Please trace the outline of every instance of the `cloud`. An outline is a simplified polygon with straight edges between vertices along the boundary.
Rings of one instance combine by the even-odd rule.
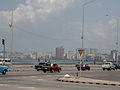
[[[62,10],[63,10],[72,4],[75,0],[26,0],[25,4],[20,4],[14,11],[14,19],[15,17],[14,21],[16,22],[24,20],[28,20],[32,22],[33,21],[39,18],[44,20],[49,14],[61,11]],[[8,12],[9,13],[11,12],[7,11],[2,12],[1,10],[0,15],[2,14],[5,18],[9,16]]]

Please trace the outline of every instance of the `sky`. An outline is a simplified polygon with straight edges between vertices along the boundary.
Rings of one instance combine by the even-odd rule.
[[[13,50],[16,51],[20,52],[37,51],[43,51],[47,52],[54,51],[56,47],[63,46],[67,52],[68,51],[69,51],[77,49],[82,47],[82,43],[81,39],[82,33],[82,14],[83,16],[82,10],[84,3],[89,3],[84,6],[84,48],[96,48],[101,52],[110,52],[110,50],[116,49],[117,33],[117,25],[116,21],[120,19],[120,0],[0,0],[0,40],[5,39],[6,48],[6,52],[11,50],[11,43],[12,33],[10,28],[9,25],[11,23],[12,9],[13,11]],[[3,46],[0,42],[0,51],[2,51],[3,50]],[[118,43],[120,43],[120,39],[119,38]],[[119,27],[119,22],[118,25]]]

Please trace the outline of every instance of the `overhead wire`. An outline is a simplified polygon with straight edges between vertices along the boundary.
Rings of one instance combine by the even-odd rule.
[[[31,31],[25,30],[25,29],[18,26],[15,27],[15,28],[20,31],[25,32],[25,33],[33,35],[33,36],[45,39],[58,41],[73,41],[71,39],[67,39],[59,38],[55,38],[47,36],[41,34],[35,33]]]

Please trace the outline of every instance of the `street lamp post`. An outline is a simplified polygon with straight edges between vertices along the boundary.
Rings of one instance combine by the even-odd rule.
[[[11,54],[10,56],[11,62],[12,65],[13,55],[13,11],[12,9],[11,19],[11,23],[10,21],[9,26],[11,30],[11,52],[10,50]]]
[[[84,29],[85,21],[84,23],[85,16],[84,18],[85,14],[85,6],[97,0],[93,0],[88,2],[87,2],[82,5],[82,34],[81,38],[82,42],[82,49],[84,49],[84,45],[85,45],[84,40],[85,35],[84,34]],[[82,63],[84,63],[84,54],[83,52],[82,59]],[[86,50],[84,50],[84,51],[85,51]]]
[[[85,12],[85,6],[97,0],[93,0],[88,2],[87,2],[82,5],[82,34],[81,38],[82,42],[82,50],[84,47],[84,23],[85,25],[84,20],[85,16],[84,18]]]
[[[116,56],[115,61],[116,59],[116,64],[120,63],[119,62],[118,57],[118,50],[119,42],[118,44],[119,40],[118,41],[119,37],[119,33],[118,35],[119,29],[119,17],[117,17],[116,20],[115,25],[116,23],[116,43],[115,41],[116,47]],[[106,16],[109,16],[107,13]]]
[[[81,59],[80,60],[80,77],[81,75],[81,64],[85,63],[84,62],[84,50],[85,52],[84,47],[84,23],[85,25],[84,20],[85,16],[84,18],[85,12],[85,6],[97,0],[92,0],[88,2],[87,2],[82,5],[82,34],[81,38],[82,42],[82,49],[78,50],[80,54],[80,50],[82,53],[80,55]]]
[[[116,24],[117,29],[116,27],[117,31],[117,35],[116,46],[117,53],[116,58],[116,62],[118,65],[118,35],[119,23],[119,18],[116,19],[116,22],[117,26]]]

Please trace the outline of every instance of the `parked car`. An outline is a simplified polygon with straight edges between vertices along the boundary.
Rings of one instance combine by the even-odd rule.
[[[90,66],[87,64],[84,64],[80,65],[76,65],[78,71],[80,71],[80,69],[84,71],[86,70],[90,70]]]
[[[103,71],[106,69],[110,71],[111,70],[115,70],[115,65],[111,62],[105,62],[102,66]]]
[[[51,63],[41,62],[39,64],[35,65],[35,69],[38,71],[43,69],[41,68],[44,66],[51,66]]]
[[[51,64],[51,66],[42,66],[42,69],[41,70],[45,73],[47,72],[45,71],[56,72],[54,71],[60,72],[61,71],[61,67],[58,66],[58,64]]]
[[[114,63],[115,67],[115,69],[120,69],[120,64],[118,64]]]
[[[120,64],[118,64],[117,67],[117,69],[120,69]]]
[[[5,75],[8,70],[8,66],[0,65],[0,73],[2,73],[2,75]]]

